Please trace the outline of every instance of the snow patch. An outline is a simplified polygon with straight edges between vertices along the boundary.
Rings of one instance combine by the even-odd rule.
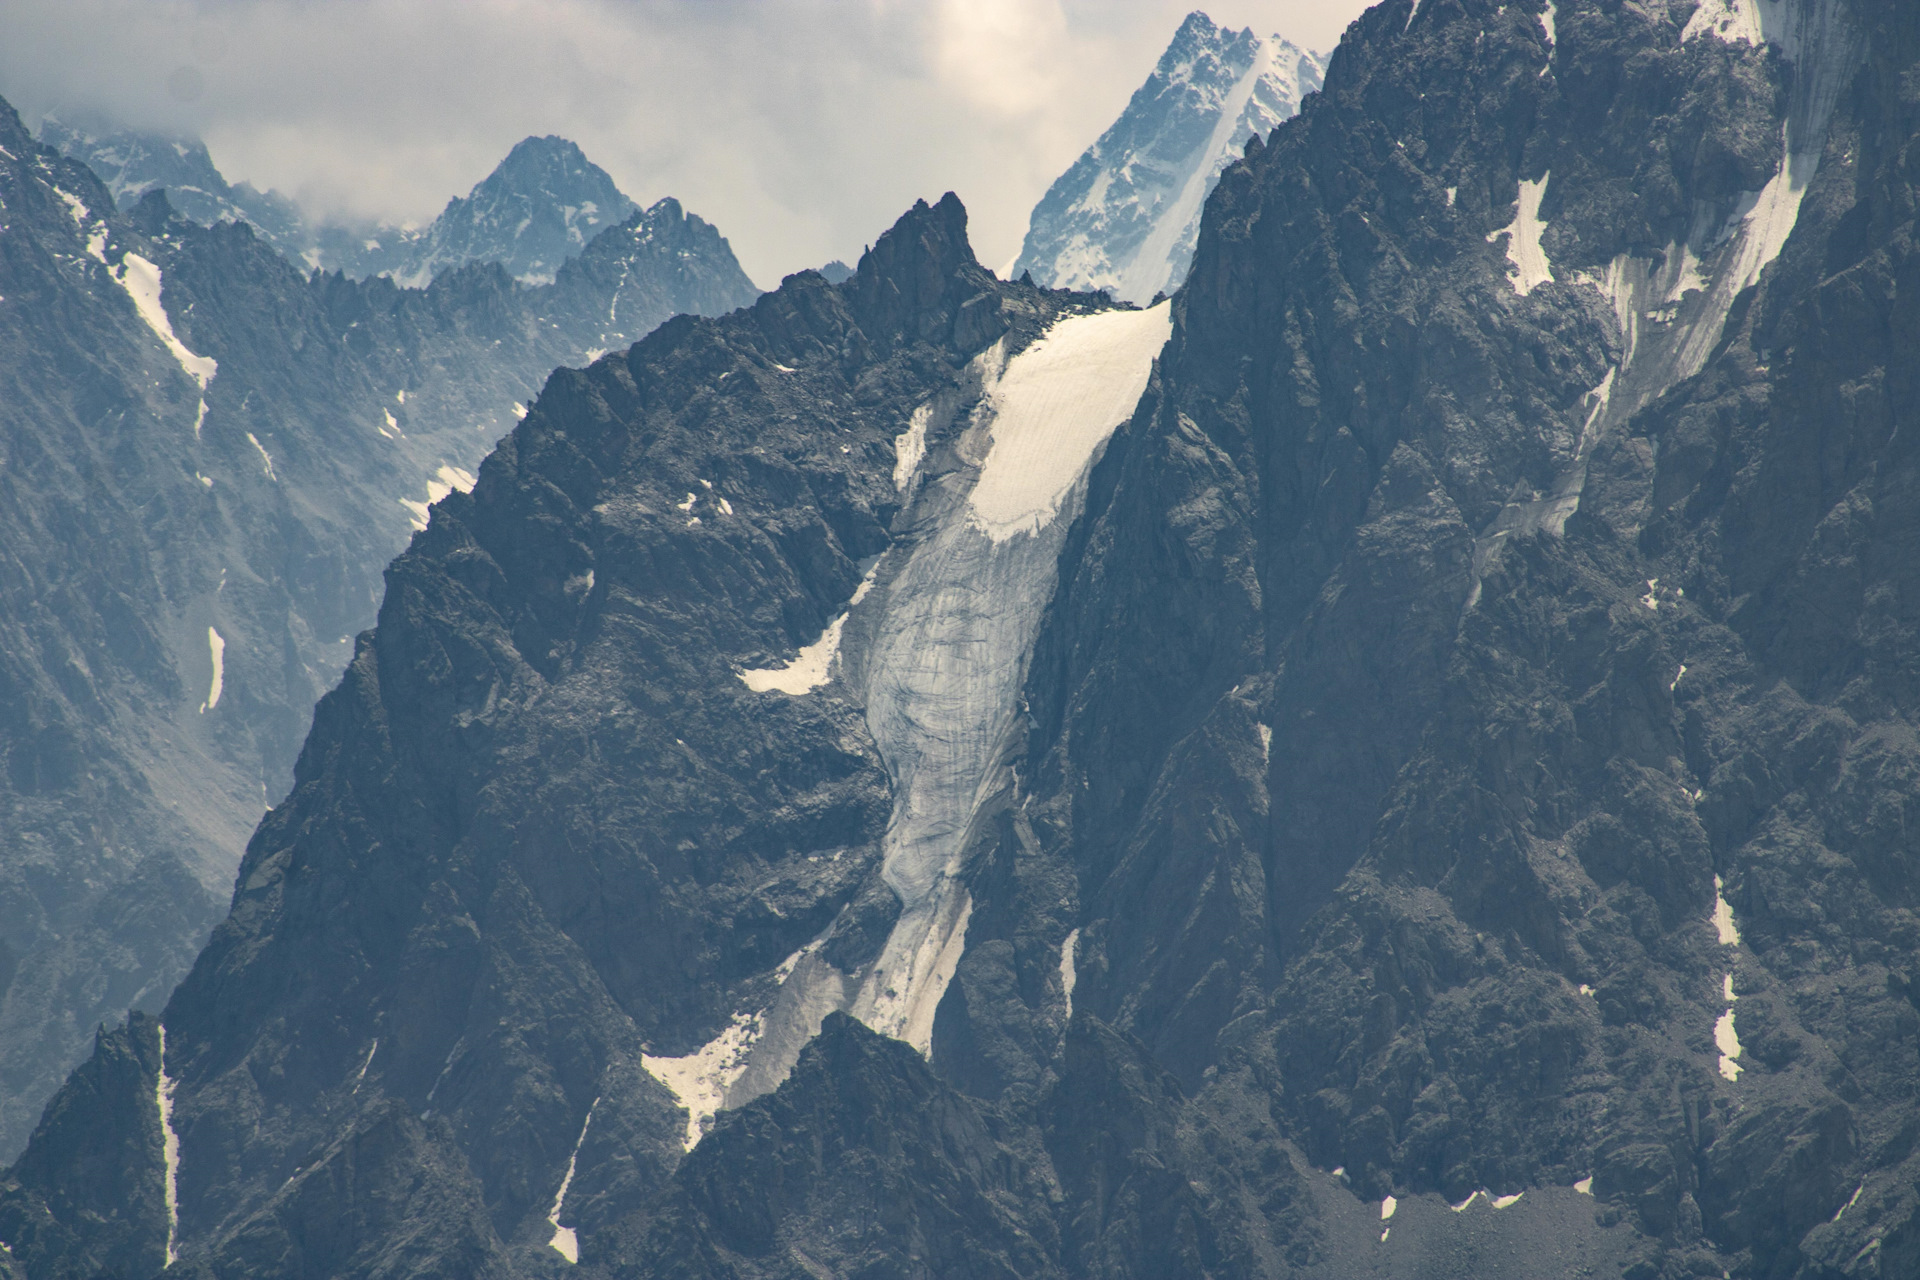
[[[1706,35],[1727,43],[1744,42],[1757,46],[1763,42],[1763,24],[1756,0],[1702,0],[1682,33],[1683,44]]]
[[[1854,1207],[1861,1197],[1864,1190],[1864,1182],[1855,1188],[1856,1189],[1848,1201],[1839,1208],[1829,1221],[1837,1223],[1848,1210]]]
[[[211,666],[210,688],[206,699],[198,709],[203,714],[217,707],[222,695],[224,679],[223,673],[225,641],[214,627],[208,626],[208,638]]]
[[[1012,360],[988,392],[993,443],[969,499],[971,518],[997,545],[1019,534],[1034,534],[1054,519],[1067,492],[1079,481],[1096,450],[1132,412],[1146,386],[1154,360],[1172,332],[1170,303],[1164,302],[1146,311],[1115,311],[1065,318]]]
[[[895,437],[896,461],[893,476],[896,490],[904,493],[913,480],[926,451],[926,432],[933,408],[929,403],[914,410],[910,418],[908,429]]]
[[[1714,1040],[1719,1053],[1718,1069],[1721,1076],[1728,1081],[1737,1081],[1744,1068],[1738,1062],[1742,1049],[1734,1025],[1734,1010],[1730,1005],[1716,1022],[1714,1029]]]
[[[793,660],[781,667],[740,671],[737,676],[753,692],[777,691],[793,696],[804,695],[828,682],[837,656],[843,627],[849,614],[868,594],[879,566],[877,560],[857,588],[846,609],[831,621],[818,639],[802,648]]]
[[[1397,1207],[1397,1198],[1389,1194],[1381,1203],[1380,1210],[1380,1217],[1382,1221],[1388,1221],[1393,1217]]]
[[[1062,985],[1066,1016],[1070,1019],[1072,1011],[1072,997],[1076,984],[1075,951],[1080,930],[1076,927],[1068,934],[1061,947],[1059,969]]]
[[[1534,181],[1520,180],[1515,220],[1511,224],[1486,236],[1488,243],[1493,243],[1504,235],[1509,237],[1507,256],[1512,266],[1509,279],[1517,294],[1524,296],[1540,285],[1554,281],[1551,265],[1541,245],[1541,237],[1547,225],[1539,220],[1539,211],[1551,174],[1549,173]]]
[[[947,878],[926,904],[930,908],[919,913],[906,934],[914,949],[902,959],[895,942],[903,933],[898,923],[874,974],[854,1006],[854,1015],[880,1033],[904,1040],[924,1056],[930,1055],[932,1029],[936,1011],[964,953],[966,933],[971,913],[971,896],[965,889],[951,892],[952,880]],[[902,923],[907,923],[912,914],[903,914]]]
[[[519,402],[513,402],[511,407],[514,416],[516,420],[524,420],[528,413],[527,408]]]
[[[1256,727],[1261,743],[1263,765],[1271,764],[1271,751],[1272,731],[1271,727],[1263,723],[1257,723]]]
[[[248,431],[246,437],[256,450],[262,460],[265,477],[271,481],[277,482],[277,477],[271,456],[254,434]]]
[[[1555,0],[1547,0],[1541,19],[1546,38],[1546,42],[1550,45],[1557,45],[1557,5]]]
[[[1711,919],[1721,944],[1727,946],[1738,946],[1741,939],[1730,905],[1724,897],[1724,883],[1722,878],[1716,874],[1714,880],[1716,899]]]
[[[814,955],[826,938],[822,936],[785,959],[772,973],[779,991],[766,1009],[738,1012],[714,1040],[693,1053],[677,1058],[642,1055],[643,1067],[670,1090],[689,1116],[682,1147],[690,1152],[709,1128],[715,1115],[727,1105],[739,1105],[778,1086],[807,1040],[817,1033],[821,1021],[831,1010],[843,1007],[842,991],[833,969]]]
[[[693,1053],[678,1058],[641,1055],[644,1068],[672,1092],[677,1102],[689,1113],[682,1147],[690,1152],[702,1138],[725,1101],[727,1090],[747,1068],[759,1020],[750,1014],[736,1014],[728,1026],[709,1043]]]
[[[1504,1209],[1518,1202],[1525,1193],[1521,1192],[1509,1195],[1491,1198],[1490,1202],[1495,1210]]]
[[[200,439],[208,407],[204,397],[199,399],[193,430],[196,441]]]
[[[377,1052],[379,1045],[379,1040],[376,1036],[372,1042],[366,1056],[356,1074],[353,1086],[350,1092],[357,1093]]]
[[[1476,1190],[1458,1204],[1449,1206],[1456,1213],[1464,1212],[1474,1201],[1485,1193],[1482,1191]]]
[[[77,197],[56,186],[53,190],[65,204],[77,229],[83,229],[91,216],[88,207]]]
[[[1593,1176],[1589,1176],[1574,1183],[1573,1188],[1578,1194],[1592,1196]]]
[[[129,252],[124,255],[120,270],[109,272],[128,294],[142,318],[189,376],[193,378],[203,393],[217,372],[217,361],[193,353],[177,338],[162,303],[162,272],[158,266],[140,255]]]
[[[427,496],[425,501],[402,498],[399,503],[409,511],[411,523],[416,531],[423,531],[428,527],[431,507],[453,491],[470,492],[476,483],[476,477],[470,471],[442,462],[427,485]]]
[[[566,1196],[576,1172],[578,1156],[600,1099],[596,1098],[591,1104],[573,1148],[566,1170],[547,1219],[554,1230],[548,1244],[570,1264],[578,1263],[578,1244],[574,1229],[562,1225],[559,1220]]]
[[[1681,663],[1674,678],[1670,683],[1668,692],[1672,693],[1677,689],[1677,685],[1687,672],[1688,668],[1687,664]]]
[[[157,1027],[159,1042],[159,1062],[155,1090],[155,1098],[163,1140],[164,1202],[167,1225],[165,1248],[165,1262],[170,1268],[177,1260],[179,1139],[172,1125],[172,1113],[177,1082],[167,1074],[165,1067],[166,1037],[164,1024]]]

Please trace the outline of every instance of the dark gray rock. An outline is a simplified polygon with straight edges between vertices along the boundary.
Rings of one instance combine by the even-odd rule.
[[[380,619],[308,735],[294,793],[255,834],[233,910],[164,1014],[178,1105],[181,1265],[224,1274],[554,1274],[553,1197],[590,1273],[703,1276],[988,1274],[1193,1277],[1895,1276],[1916,1270],[1915,1087],[1920,1071],[1911,839],[1916,496],[1912,229],[1920,17],[1890,0],[1807,0],[1759,10],[1780,49],[1702,32],[1698,5],[1392,0],[1356,23],[1303,111],[1222,174],[1148,394],[1094,466],[1027,676],[1024,713],[956,848],[971,914],[932,1032],[932,1063],[831,1016],[779,1088],[722,1114],[690,1158],[677,1158],[686,1117],[657,1077],[772,1000],[780,958],[859,965],[893,923],[873,877],[895,796],[849,681],[794,698],[750,695],[735,677],[819,637],[879,557],[923,532],[893,475],[896,434],[920,405],[961,405],[981,343],[1017,349],[1087,299],[994,281],[972,261],[957,200],[913,210],[839,287],[810,272],[723,321],[675,320],[624,355],[555,375],[531,414],[392,568]],[[81,1079],[121,1091],[115,1125],[44,1128],[0,1191],[0,1221],[42,1224],[12,1265],[36,1277],[79,1255],[135,1276],[138,1224],[92,1223],[99,1151],[152,1169],[144,1076],[110,1035]],[[929,434],[928,473],[963,476],[967,435]]]
[[[220,916],[245,839],[268,803],[284,794],[315,700],[334,683],[378,605],[381,568],[424,520],[427,502],[471,470],[550,369],[625,343],[677,311],[725,312],[755,296],[719,233],[669,202],[609,229],[544,288],[518,286],[494,265],[451,272],[427,291],[300,272],[240,222],[202,228],[172,214],[163,195],[151,191],[123,215],[91,172],[28,140],[9,108],[1,107],[0,391],[9,406],[0,444],[0,857],[0,1150],[17,1153],[41,1108],[103,1021],[119,1022],[130,1007],[158,1010]],[[217,362],[204,388],[168,350],[120,282],[132,253],[158,270],[162,311],[186,351]],[[212,628],[222,639],[220,700],[212,706]]]

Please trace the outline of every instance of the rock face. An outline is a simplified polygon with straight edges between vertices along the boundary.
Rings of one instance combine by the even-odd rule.
[[[292,793],[254,836],[233,910],[161,1017],[104,1034],[0,1189],[1,1263],[26,1276],[145,1275],[172,1249],[181,1274],[1250,1277],[1893,1277],[1920,1271],[1913,1091],[1920,1074],[1912,840],[1918,421],[1911,376],[1920,14],[1891,0],[1516,4],[1391,0],[1350,28],[1319,95],[1220,176],[1187,283],[1165,311],[994,281],[966,252],[958,202],[915,208],[838,287],[806,272],[732,318],[674,321],[625,354],[555,375],[531,413],[392,568],[379,623],[317,715]],[[1139,376],[1144,392],[1112,421],[1088,389]],[[1150,371],[1135,356],[1154,323],[1171,335]]]
[[[1032,214],[1021,254],[1010,274],[1030,273],[1048,286],[1106,291],[1144,305],[1157,293],[1174,291],[1184,279],[1195,248],[1204,200],[1250,136],[1262,137],[1298,111],[1305,96],[1319,90],[1325,69],[1322,59],[1281,38],[1219,28],[1201,11],[1187,17],[1152,73],[1114,124],[1051,186]]]
[[[152,192],[123,215],[91,172],[30,141],[9,108],[0,107],[0,396],[8,407],[0,434],[0,629],[0,1135],[0,1150],[16,1154],[46,1101],[104,1019],[118,1022],[130,1006],[158,1010],[221,914],[245,840],[269,801],[284,794],[316,698],[334,684],[380,600],[380,571],[440,494],[462,485],[548,370],[631,340],[678,310],[725,311],[755,296],[717,232],[669,204],[610,229],[544,288],[517,286],[497,267],[467,267],[421,291],[298,272],[241,223],[199,228]]]

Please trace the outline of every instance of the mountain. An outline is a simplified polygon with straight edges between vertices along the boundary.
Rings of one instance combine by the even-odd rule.
[[[8,406],[0,436],[0,796],[0,1150],[17,1153],[45,1102],[106,1020],[118,1022],[129,1007],[158,1009],[222,914],[245,841],[267,805],[285,793],[315,699],[335,683],[382,597],[381,571],[440,495],[463,484],[555,364],[583,363],[681,311],[725,312],[756,296],[719,233],[668,200],[602,233],[546,287],[520,286],[495,265],[451,270],[424,291],[297,270],[242,222],[200,228],[153,190],[123,214],[91,170],[32,143],[9,108],[0,111],[0,398]]]
[[[552,284],[562,264],[582,253],[598,233],[626,221],[638,208],[572,141],[552,136],[526,138],[466,197],[455,197],[432,223],[418,229],[309,220],[286,196],[226,182],[202,142],[119,128],[79,129],[48,115],[38,126],[38,140],[91,167],[106,185],[119,209],[129,209],[152,190],[164,189],[174,210],[205,227],[224,220],[246,222],[282,255],[310,269],[340,271],[355,279],[385,274],[407,287],[424,288],[439,272],[475,263],[498,263],[524,284]]]
[[[1125,111],[1049,190],[1033,210],[1022,251],[1010,274],[1030,272],[1036,281],[1052,287],[1106,290],[1139,304],[1180,287],[1194,253],[1203,203],[1224,168],[1236,159],[1249,136],[1266,137],[1276,125],[1298,112],[1305,97],[1320,88],[1325,69],[1321,59],[1276,35],[1264,38],[1215,26],[1205,13],[1189,13],[1146,82],[1134,93]]]
[[[35,131],[39,142],[89,166],[107,188],[117,209],[129,210],[152,190],[165,189],[170,205],[183,216],[205,227],[220,221],[243,221],[285,256],[299,262],[312,248],[312,235],[299,208],[276,191],[259,192],[249,184],[231,185],[217,169],[204,143],[192,138],[175,138],[110,126],[83,129],[67,124],[55,116],[45,116]]]
[[[1221,174],[1184,288],[1153,309],[995,279],[973,260],[957,200],[912,209],[839,286],[806,272],[731,317],[675,319],[626,352],[554,374],[527,416],[392,566],[379,620],[314,718],[291,794],[254,833],[231,911],[164,1010],[103,1031],[0,1186],[1,1265],[22,1276],[530,1275],[1100,1277],[1898,1277],[1920,1272],[1914,823],[1920,399],[1911,393],[1920,13],[1894,0],[1387,2],[1350,26],[1318,95]]]
[[[548,135],[524,139],[466,198],[455,198],[430,226],[405,242],[400,261],[390,272],[399,283],[415,287],[425,286],[441,270],[473,262],[498,262],[515,278],[530,284],[550,283],[563,263],[580,253],[599,230],[623,222],[637,207],[571,141]]]

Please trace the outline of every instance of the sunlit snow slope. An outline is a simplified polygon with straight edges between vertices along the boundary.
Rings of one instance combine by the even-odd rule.
[[[1239,154],[1250,135],[1265,135],[1299,110],[1301,99],[1321,87],[1323,60],[1277,36],[1264,38],[1215,26],[1203,12],[1190,13],[1154,70],[1117,121],[1051,187],[1031,214],[1028,234],[1011,274],[1030,271],[1037,284],[1080,289],[1108,289],[1121,298],[1146,304],[1157,292],[1175,290],[1184,279],[1196,243],[1202,206],[1223,168]]]

